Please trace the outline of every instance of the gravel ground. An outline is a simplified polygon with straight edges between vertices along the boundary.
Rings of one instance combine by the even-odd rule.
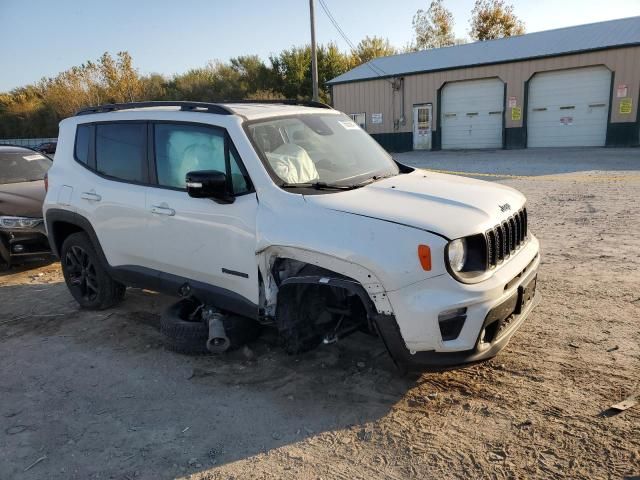
[[[274,337],[268,334],[247,349],[222,357],[189,358],[165,351],[158,329],[159,313],[172,299],[145,291],[131,290],[120,307],[99,313],[79,311],[68,293],[56,264],[0,276],[0,479],[116,479],[339,478],[640,478],[640,405],[614,416],[609,406],[640,390],[640,209],[640,150],[543,151],[541,155],[519,152],[408,154],[398,156],[401,161],[433,168],[469,172],[516,187],[528,196],[531,227],[543,245],[539,284],[543,300],[503,352],[493,360],[469,368],[399,379],[378,340],[358,334],[300,357],[288,357],[277,348]],[[512,160],[527,157],[527,166],[512,166]],[[606,156],[601,164],[584,160]],[[568,166],[573,155],[581,158],[576,165]]]

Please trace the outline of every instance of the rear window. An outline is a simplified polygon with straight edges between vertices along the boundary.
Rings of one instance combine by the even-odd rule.
[[[42,180],[51,165],[51,160],[36,152],[28,150],[22,151],[0,152],[0,184],[5,184],[25,182]]]
[[[96,124],[96,138],[95,143],[96,167],[97,171],[105,175],[118,179],[135,182],[146,182],[145,174],[146,154],[146,123],[114,123],[112,124]]]
[[[76,133],[75,152],[75,156],[78,161],[86,165],[88,161],[90,138],[90,127],[87,125],[78,125]]]

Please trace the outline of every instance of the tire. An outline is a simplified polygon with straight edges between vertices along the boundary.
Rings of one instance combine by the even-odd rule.
[[[160,331],[165,337],[165,344],[168,349],[177,353],[188,355],[206,355],[211,353],[206,349],[206,344],[208,337],[208,327],[203,321],[192,321],[188,320],[188,315],[197,308],[198,303],[190,299],[184,299],[170,306],[162,313],[160,323]]]
[[[124,298],[126,287],[112,278],[103,264],[87,234],[82,231],[68,236],[63,243],[60,254],[63,276],[71,294],[82,308],[93,310],[101,310],[114,306]]]
[[[276,321],[280,336],[282,346],[287,353],[293,355],[302,353],[318,347],[322,342],[325,328],[317,324],[318,314],[326,311],[327,297],[327,291],[316,285],[293,285],[280,292],[282,297],[278,299]]]
[[[165,310],[161,316],[160,329],[166,340],[166,345],[169,350],[186,355],[208,355],[212,353],[206,348],[208,336],[208,325],[201,320],[195,321],[189,320],[189,316],[200,304],[197,300],[190,298],[181,300]],[[260,328],[257,322],[249,318],[229,314],[224,317],[223,322],[226,334],[230,341],[229,351],[237,349],[258,337]]]

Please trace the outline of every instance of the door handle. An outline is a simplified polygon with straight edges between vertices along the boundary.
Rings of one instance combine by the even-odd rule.
[[[82,192],[81,194],[81,198],[86,200],[93,201],[97,201],[95,202],[101,201],[102,197],[94,192]]]
[[[151,212],[155,214],[174,216],[175,214],[175,210],[166,206],[161,206],[153,205],[151,209]]]

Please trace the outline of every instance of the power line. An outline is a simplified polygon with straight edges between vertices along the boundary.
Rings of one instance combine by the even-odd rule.
[[[351,49],[352,53],[358,51],[354,45],[342,29],[338,23],[333,16],[325,2],[325,0],[319,0],[320,5],[330,21],[334,26],[339,34],[345,41]],[[365,65],[371,69],[377,76],[382,76],[384,75],[389,76],[389,74],[380,67],[373,65],[371,61],[365,63]],[[388,80],[386,80],[390,83],[394,83]]]

